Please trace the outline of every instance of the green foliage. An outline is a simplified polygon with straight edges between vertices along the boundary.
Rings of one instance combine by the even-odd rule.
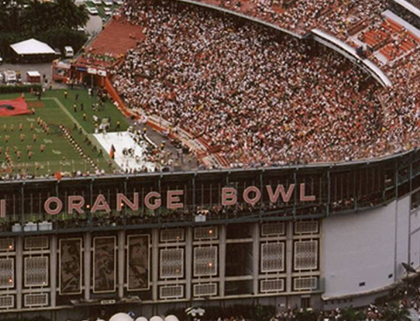
[[[365,314],[361,311],[357,310],[352,307],[349,307],[342,310],[341,313],[340,321],[364,321],[366,318]]]
[[[8,60],[7,58],[9,57],[11,52],[10,45],[12,44],[26,39],[27,38],[23,35],[15,32],[0,32],[0,52],[3,59]],[[0,29],[1,31],[1,26]]]
[[[296,320],[301,321],[317,321],[318,315],[314,311],[305,309],[302,311],[300,311],[296,313]]]
[[[72,45],[77,52],[86,40],[86,34],[75,31],[78,27],[86,25],[89,18],[85,5],[77,6],[73,0],[58,0],[55,2],[42,2],[35,0],[28,2],[27,6],[23,7],[23,0],[18,0],[15,5],[10,1],[0,2],[0,31],[0,51],[6,60],[11,54],[9,48],[10,44],[30,38],[35,38],[45,42],[54,47],[58,47],[62,49],[65,45]],[[65,41],[66,37],[69,40]]]
[[[87,38],[86,34],[74,30],[66,29],[62,29],[54,28],[41,33],[37,36],[39,40],[47,43],[54,48],[59,48],[62,52],[65,46],[72,46],[76,53],[82,46],[86,42]]]
[[[401,308],[394,304],[393,304],[385,311],[384,316],[384,320],[387,321],[410,321],[409,315],[410,315],[409,311],[405,308]]]
[[[84,5],[76,6],[73,0],[57,0],[53,5],[53,15],[56,20],[56,25],[60,28],[67,29],[71,29],[86,25],[87,21],[89,20],[89,16],[85,6]]]
[[[25,85],[11,86],[6,86],[4,85],[0,86],[0,93],[15,93],[30,92],[32,88],[34,91],[38,91],[42,89],[42,86],[39,84],[33,84],[29,85]]]

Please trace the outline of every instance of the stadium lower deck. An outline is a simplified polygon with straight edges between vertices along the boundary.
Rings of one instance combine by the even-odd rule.
[[[1,238],[0,263],[4,277],[0,285],[9,289],[2,290],[1,301],[2,312],[24,312],[58,308],[62,309],[60,320],[66,320],[65,316],[73,320],[83,318],[91,305],[91,316],[100,316],[100,306],[107,311],[107,317],[122,309],[136,311],[136,315],[161,314],[171,306],[168,302],[178,302],[178,307],[188,307],[190,300],[207,300],[215,302],[223,298],[250,303],[249,297],[266,296],[276,292],[288,295],[293,293],[318,295],[323,287],[320,275],[320,225],[318,221],[304,221],[293,223],[249,224],[188,228],[141,230],[86,233],[75,233],[64,235],[50,235]],[[162,303],[162,307],[158,307],[155,303]]]

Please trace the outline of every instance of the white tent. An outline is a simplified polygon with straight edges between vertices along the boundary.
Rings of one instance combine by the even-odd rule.
[[[27,40],[17,43],[11,45],[11,48],[19,55],[44,55],[55,54],[55,52],[48,44],[44,43],[32,38],[32,39]]]
[[[111,321],[133,321],[133,317],[132,319],[128,314],[124,313],[118,313],[114,315],[108,320]]]

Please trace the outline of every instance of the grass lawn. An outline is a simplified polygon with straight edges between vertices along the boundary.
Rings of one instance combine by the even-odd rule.
[[[35,109],[35,114],[0,118],[0,165],[1,163],[0,174],[8,173],[20,173],[24,172],[36,175],[52,174],[58,171],[69,172],[77,170],[94,172],[96,166],[108,172],[114,170],[109,165],[109,161],[107,155],[108,151],[102,150],[102,156],[99,152],[100,147],[92,136],[95,131],[95,123],[93,119],[94,114],[99,118],[111,117],[111,131],[117,131],[117,122],[121,122],[118,131],[125,131],[129,125],[128,121],[110,101],[106,102],[104,110],[94,111],[91,105],[97,103],[96,97],[89,97],[87,90],[67,90],[68,94],[67,99],[64,98],[64,90],[47,91],[42,97],[42,101],[38,101],[36,97],[30,94],[24,95],[30,108]],[[80,146],[83,152],[77,151],[75,147],[60,129],[60,125],[67,129],[76,143]],[[49,134],[45,132],[37,122],[38,117],[49,125]],[[0,96],[0,100],[19,97],[19,94],[5,94]],[[6,158],[6,149],[13,162],[13,170]],[[82,102],[85,106],[83,112],[79,109]],[[86,158],[93,159],[94,167]],[[78,102],[74,101],[77,93],[79,97]],[[72,108],[76,102],[77,112]],[[46,146],[41,153],[41,145]],[[30,147],[30,156],[28,152]]]

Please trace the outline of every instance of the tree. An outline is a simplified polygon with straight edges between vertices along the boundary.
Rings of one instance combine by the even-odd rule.
[[[56,22],[53,15],[53,7],[52,3],[45,2],[41,2],[38,0],[31,0],[24,12],[24,16],[23,18],[25,31],[29,34],[34,34],[39,33],[54,27]]]
[[[405,308],[401,308],[397,306],[393,303],[384,313],[384,320],[387,321],[410,321],[409,315],[410,315],[409,311]]]
[[[317,321],[317,314],[315,313],[311,310],[304,309],[303,311],[300,311],[296,313],[296,320],[301,321]]]
[[[352,307],[350,307],[343,309],[341,312],[340,321],[364,321],[366,318],[365,314],[362,312],[357,310]]]
[[[80,26],[85,26],[89,19],[89,15],[85,5],[77,6],[73,0],[57,0],[54,6],[53,12],[53,16],[56,21],[55,27],[59,28],[68,29],[75,29]]]
[[[2,0],[0,3],[0,28],[1,32],[21,32],[23,14],[25,1],[23,0]]]

